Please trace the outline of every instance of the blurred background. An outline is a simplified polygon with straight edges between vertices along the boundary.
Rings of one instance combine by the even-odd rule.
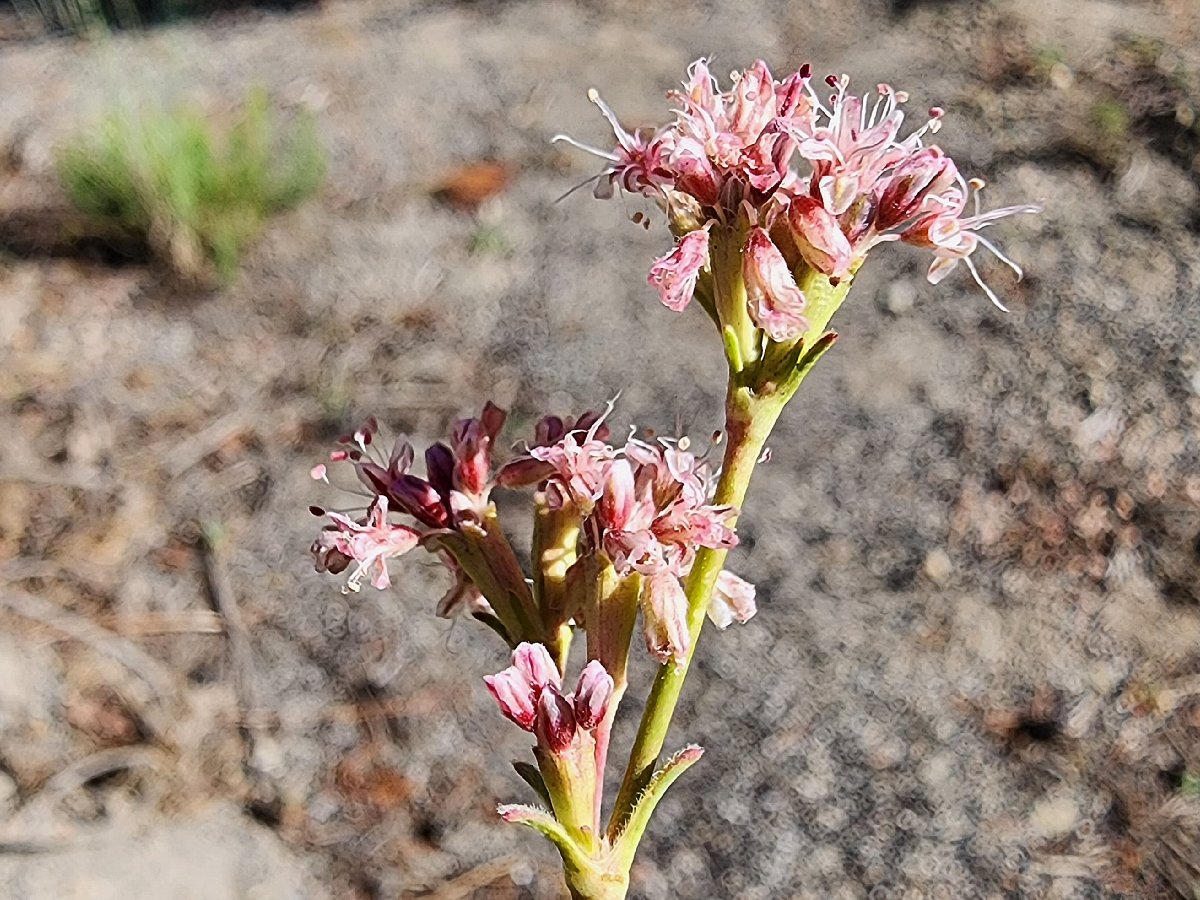
[[[512,410],[507,436],[518,441],[542,413],[575,414],[622,392],[613,421],[704,441],[719,424],[724,362],[701,313],[669,314],[644,283],[648,264],[669,245],[659,216],[648,231],[630,222],[644,204],[561,193],[599,171],[599,161],[548,140],[559,131],[603,147],[612,139],[585,92],[595,85],[631,128],[666,121],[665,94],[701,54],[722,74],[764,57],[778,76],[810,61],[818,74],[849,72],[860,91],[884,80],[910,93],[913,120],[932,104],[948,110],[939,143],[987,187],[989,207],[1036,200],[1046,212],[1004,222],[994,234],[1028,273],[1019,285],[999,264],[983,272],[1012,311],[998,312],[961,270],[933,289],[922,253],[879,248],[834,324],[843,336],[785,416],[750,493],[732,566],[759,586],[759,614],[745,626],[705,633],[669,746],[699,741],[709,752],[663,803],[633,870],[635,898],[1193,898],[1200,895],[1200,12],[1195,0],[749,1],[742,3],[349,0],[268,6],[131,0],[0,0],[0,896],[16,898],[559,898],[558,859],[536,835],[497,823],[495,802],[530,799],[505,760],[526,757],[528,738],[499,717],[479,678],[504,666],[505,652],[483,627],[433,617],[444,573],[415,555],[396,565],[393,590],[348,596],[310,568],[311,504],[339,502],[307,476],[334,438],[371,415],[423,446],[490,398]],[[615,748],[626,749],[651,667],[640,657]]]

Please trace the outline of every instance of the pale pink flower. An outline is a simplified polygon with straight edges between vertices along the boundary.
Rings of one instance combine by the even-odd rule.
[[[593,439],[602,442],[608,439],[609,429],[603,420],[606,413],[590,409],[574,420],[567,420],[555,415],[545,416],[536,423],[534,440],[527,445],[526,452],[505,463],[498,472],[496,478],[497,483],[506,487],[521,487],[542,484],[556,472],[556,465],[531,455],[531,448],[549,447],[559,443],[569,434],[575,434],[587,441]]]
[[[391,585],[386,565],[387,559],[405,554],[417,546],[421,534],[406,526],[389,523],[387,519],[388,507],[386,496],[376,498],[368,510],[365,521],[359,522],[337,512],[326,513],[334,524],[324,529],[311,547],[319,569],[334,571],[335,567],[330,564],[330,556],[334,553],[338,572],[344,570],[351,560],[358,565],[347,579],[345,590],[356,592],[360,590],[363,578],[373,572],[371,583],[376,589],[385,589]]]
[[[728,548],[736,545],[736,534],[724,523],[737,513],[732,507],[708,504],[714,484],[705,464],[696,459],[694,455],[670,445],[662,446],[631,440],[624,447],[624,458],[614,460],[605,468],[603,492],[596,518],[602,534],[601,546],[620,574],[638,572],[649,577],[665,571],[679,578],[689,573],[697,547]]]
[[[643,622],[643,633],[648,651],[661,664],[673,659],[677,662],[685,662],[690,648],[690,636],[687,619],[688,604],[686,596],[678,577],[664,570],[645,581],[640,598]]]
[[[920,146],[920,131],[901,142],[896,141],[904,116],[899,106],[907,97],[884,84],[877,86],[878,99],[868,107],[865,98],[847,93],[848,77],[830,77],[825,82],[837,91],[830,99],[830,109],[821,111],[827,116],[800,144],[799,154],[811,164],[810,193],[834,215],[839,216],[848,211],[859,197],[867,194],[885,170],[901,161]]]
[[[782,255],[763,228],[757,227],[750,230],[743,258],[743,272],[750,315],[756,325],[764,330],[772,340],[782,342],[791,340],[803,334],[809,326],[803,314],[806,301]]]
[[[709,237],[707,229],[699,229],[686,234],[670,252],[656,261],[649,271],[648,283],[658,291],[663,305],[674,311],[682,311],[691,300],[702,269],[709,264]]]
[[[693,196],[702,205],[716,205],[731,179],[765,194],[777,187],[788,175],[790,158],[797,145],[794,135],[799,121],[806,121],[810,106],[802,95],[808,74],[796,73],[780,84],[774,81],[765,63],[758,60],[748,71],[732,73],[733,87],[728,93],[720,93],[703,59],[691,65],[685,89],[668,95],[682,103],[675,124],[664,131],[664,143],[673,133],[677,135],[668,158],[677,175],[673,189]]]
[[[725,629],[734,621],[745,623],[756,613],[755,586],[726,570],[719,573],[707,611],[708,618],[720,629]]]
[[[983,183],[975,179],[960,190],[956,188],[944,194],[944,209],[919,219],[901,233],[900,239],[907,243],[933,250],[934,258],[926,275],[930,284],[937,284],[961,261],[966,265],[974,280],[999,309],[1006,310],[997,296],[983,280],[970,256],[981,244],[1021,278],[1022,272],[1020,266],[1003,253],[998,246],[977,233],[996,221],[1014,214],[1039,212],[1042,207],[1031,204],[1011,206],[984,213],[979,212],[978,193]],[[974,215],[961,216],[967,201],[966,192],[974,187],[976,211]]]
[[[871,227],[877,232],[882,233],[901,228],[922,214],[946,212],[948,192],[959,189],[962,180],[953,161],[937,145],[920,149],[892,169],[885,178],[881,178],[874,187],[874,220]]]
[[[560,502],[571,501],[585,516],[589,514],[602,493],[605,464],[615,456],[613,448],[591,435],[584,435],[582,442],[576,437],[577,432],[570,432],[555,445],[533,448],[528,452],[532,458],[551,465],[551,482],[557,490],[551,496]]]
[[[581,143],[567,135],[556,135],[552,140],[565,142],[607,160],[610,164],[596,179],[594,194],[597,198],[606,199],[612,197],[614,185],[619,184],[625,192],[660,196],[665,186],[673,183],[674,175],[666,159],[668,146],[655,135],[645,135],[639,131],[630,134],[620,123],[617,117],[594,89],[589,89],[588,97],[599,109],[614,132],[619,146],[611,153]]]

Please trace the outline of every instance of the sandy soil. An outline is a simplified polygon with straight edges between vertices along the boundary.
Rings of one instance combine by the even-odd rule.
[[[389,593],[346,597],[309,567],[310,503],[327,501],[306,477],[331,438],[371,413],[423,444],[490,398],[513,409],[513,439],[541,412],[582,410],[622,391],[616,422],[707,436],[717,424],[723,363],[703,315],[665,312],[643,281],[666,236],[629,223],[638,203],[556,197],[596,170],[593,161],[547,142],[558,131],[603,144],[608,138],[584,91],[595,85],[632,125],[661,121],[664,94],[701,53],[725,71],[764,56],[778,72],[806,61],[869,85],[884,79],[949,112],[941,143],[989,184],[992,205],[1036,199],[1047,211],[1004,226],[1003,243],[1029,274],[1020,285],[989,269],[1012,312],[998,313],[963,275],[930,288],[918,254],[878,253],[836,323],[843,337],[785,418],[747,504],[736,568],[760,586],[760,614],[746,626],[705,636],[673,741],[700,741],[709,753],[663,806],[634,870],[636,898],[1191,898],[1200,887],[1200,318],[1200,11],[1193,2],[751,2],[740,4],[365,1],[282,17],[245,16],[92,42],[19,38],[8,20],[0,44],[0,694],[0,893],[14,897],[318,897],[555,898],[561,889],[552,850],[493,818],[494,803],[526,797],[504,760],[526,754],[526,737],[497,717],[478,676],[502,666],[503,652],[483,629],[433,618],[442,573],[415,560]],[[315,108],[332,164],[320,199],[274,223],[227,290],[185,290],[156,268],[80,252],[33,253],[19,223],[54,203],[53,148],[111,105],[196,100],[220,115],[259,83],[283,105]],[[439,203],[429,192],[458,167],[498,159],[514,173],[505,191],[473,212]]]

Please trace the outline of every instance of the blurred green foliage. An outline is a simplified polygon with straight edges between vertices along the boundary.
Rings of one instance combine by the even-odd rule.
[[[1104,137],[1117,140],[1125,140],[1128,136],[1131,124],[1131,117],[1126,105],[1116,98],[1105,98],[1096,102],[1092,108],[1092,117],[1095,124]]]
[[[44,28],[50,31],[65,31],[78,35],[92,34],[105,30],[109,27],[132,28],[141,24],[141,19],[134,0],[36,0],[13,0],[14,9],[23,18],[39,19]]]
[[[284,136],[277,133],[265,90],[252,90],[232,124],[224,131],[200,114],[184,109],[141,116],[108,115],[95,135],[77,137],[62,150],[59,160],[59,176],[73,204],[85,215],[144,238],[153,251],[184,277],[204,279],[211,270],[226,281],[235,271],[242,253],[269,216],[292,207],[315,192],[325,176],[325,159],[310,115],[297,118]]]
[[[1182,776],[1179,790],[1181,794],[1191,797],[1200,797],[1200,774],[1192,772],[1185,772]]]
[[[313,0],[11,0],[14,10],[28,25],[52,32],[66,32],[82,36],[103,33],[111,29],[134,29],[190,18],[200,18],[245,7],[255,7],[287,10],[309,4]]]

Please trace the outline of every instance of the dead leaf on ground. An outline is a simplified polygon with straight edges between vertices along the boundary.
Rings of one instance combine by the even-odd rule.
[[[511,166],[503,162],[485,160],[463,165],[449,173],[431,189],[431,195],[436,199],[460,210],[473,212],[485,202],[505,190],[512,178],[513,172]]]

